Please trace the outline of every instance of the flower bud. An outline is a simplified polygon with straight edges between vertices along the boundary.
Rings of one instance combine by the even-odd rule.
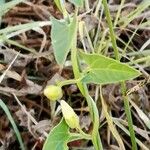
[[[61,87],[53,85],[51,85],[47,86],[44,90],[44,95],[50,100],[55,101],[62,98],[63,95]]]
[[[62,113],[64,118],[67,124],[70,128],[79,128],[79,118],[71,107],[63,100],[61,100],[60,105],[61,103]]]

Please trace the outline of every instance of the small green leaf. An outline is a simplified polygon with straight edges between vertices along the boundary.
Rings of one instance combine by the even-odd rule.
[[[54,53],[55,57],[56,60],[59,65],[63,65],[66,59],[68,53],[71,47],[72,42],[73,40],[76,27],[76,19],[74,16],[73,20],[71,17],[68,24],[68,20],[58,20],[52,17],[51,16],[52,28],[51,34],[52,44],[54,49]]]
[[[67,144],[70,137],[69,130],[69,128],[64,119],[62,119],[60,123],[55,127],[52,130],[49,134],[44,144],[43,149],[44,150],[68,150],[68,148]]]
[[[67,150],[69,149],[67,145],[67,143],[77,140],[84,139],[90,139],[90,137],[84,137],[86,136],[78,133],[70,133],[69,131],[69,127],[65,121],[66,120],[62,119],[59,124],[52,129],[47,138],[45,142],[42,150]]]
[[[96,54],[86,54],[82,52],[80,52],[80,56],[85,62],[88,66],[88,72],[86,73],[84,79],[83,77],[83,82],[88,83],[103,84],[114,83],[118,82],[132,79],[140,75],[140,72],[133,68],[125,64],[110,58],[106,57],[102,55]]]
[[[82,7],[83,5],[84,0],[68,0],[75,5],[77,7]]]

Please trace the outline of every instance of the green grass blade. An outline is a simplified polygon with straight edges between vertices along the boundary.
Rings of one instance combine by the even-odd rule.
[[[16,136],[19,142],[21,150],[25,150],[25,149],[21,136],[17,127],[11,114],[8,108],[2,100],[0,98],[0,106],[4,111],[8,118],[16,134]]]
[[[119,8],[117,12],[116,17],[114,24],[114,26],[115,28],[117,24],[121,13],[122,8],[125,2],[125,0],[121,0],[121,2]]]
[[[25,50],[34,54],[38,54],[37,53],[34,49],[30,48],[27,47],[18,43],[14,41],[9,39],[5,39],[4,41],[10,44],[18,47]]]
[[[128,130],[115,118],[113,118],[114,123],[121,129],[129,136],[130,136],[130,134]],[[150,149],[146,147],[139,139],[135,138],[135,139],[137,143],[141,148],[141,150],[148,150]]]
[[[124,22],[123,27],[124,28],[132,21],[137,17],[146,9],[150,6],[150,1],[146,1],[146,0],[142,2],[140,3],[142,4],[138,5],[138,7],[136,9],[131,12],[126,16],[121,18],[119,21],[119,23]]]
[[[14,26],[10,26],[0,30],[0,34],[6,34],[20,30],[23,30],[23,32],[30,30],[34,28],[41,27],[49,25],[51,25],[51,22],[49,21],[36,21],[38,22],[34,22],[18,25]]]
[[[124,101],[124,106],[126,115],[128,120],[128,124],[130,133],[132,146],[132,150],[137,150],[137,144],[135,138],[135,133],[133,128],[133,124],[131,112],[130,110],[128,97],[126,95],[126,87],[125,82],[121,82],[121,88]],[[117,60],[121,59],[119,57],[119,53],[116,41],[116,38],[112,23],[110,13],[107,2],[107,0],[103,0],[104,9],[105,11],[106,17],[109,27],[111,40],[112,42],[112,44],[114,51],[116,59]]]

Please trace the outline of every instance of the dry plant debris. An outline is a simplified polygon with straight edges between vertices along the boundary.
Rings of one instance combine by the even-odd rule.
[[[57,109],[54,116],[51,114],[52,106],[43,94],[43,89],[48,85],[60,81],[73,78],[73,73],[70,60],[67,60],[63,69],[57,64],[54,58],[50,35],[51,27],[49,26],[44,26],[18,34],[3,43],[0,40],[0,75],[2,75],[18,53],[18,56],[5,75],[0,85],[0,99],[4,100],[11,112],[15,121],[17,124],[25,145],[28,150],[32,149],[41,150],[45,139],[45,137],[49,130],[57,124],[60,119],[60,108]],[[126,44],[129,43],[121,60],[124,62],[135,61],[136,66],[144,75],[140,78],[127,82],[128,92],[133,94],[130,96],[131,102],[131,108],[136,135],[145,146],[150,149],[150,128],[148,128],[139,113],[141,110],[150,120],[150,84],[149,80],[150,76],[150,59],[142,60],[142,56],[150,56],[150,26],[141,25],[142,23],[150,21],[150,11],[148,7],[124,28],[117,26],[115,32],[117,35],[117,44],[120,49],[125,48]],[[59,19],[63,17],[52,0],[30,0],[23,3],[21,3],[11,9],[2,17],[0,29],[21,24],[28,23],[35,21],[49,21],[51,15]],[[95,48],[102,47],[102,53],[108,56],[113,56],[112,50],[108,36],[108,27],[102,10],[98,10],[101,14],[101,20],[93,13],[96,8],[97,0],[89,0],[89,6],[85,9],[79,11],[81,19],[85,22],[87,29],[91,34],[92,43]],[[105,101],[107,105],[107,108],[113,119],[127,127],[127,121],[124,113],[123,100],[121,94],[120,85],[116,84],[110,84],[104,86],[102,90]],[[64,99],[68,100],[80,118],[80,122],[82,129],[89,133],[91,132],[92,128],[91,121],[89,115],[87,105],[76,85],[70,85],[63,87]],[[114,150],[118,149],[117,144],[108,127],[102,109],[102,105],[99,100],[99,91],[97,86],[90,84],[89,87],[91,96],[96,100],[99,111],[101,124],[100,132],[104,148],[108,150]],[[0,149],[5,150],[19,150],[19,145],[11,128],[8,119],[2,110],[0,110]],[[121,12],[120,17],[126,16],[140,4],[141,0],[126,0]],[[89,44],[88,37],[84,31],[82,38],[79,32],[78,39],[78,45],[82,48],[82,43],[87,52],[91,51],[91,45]],[[92,143],[81,140],[70,143],[70,148],[75,149],[75,147],[83,149],[90,149]],[[119,0],[109,0],[109,6],[113,20],[115,18],[120,2]],[[131,149],[131,144],[128,136],[121,128],[117,127],[118,131],[124,142],[127,149]],[[69,12],[74,12],[74,7],[68,2],[66,7]],[[97,36],[93,35],[97,29],[104,35],[97,34]],[[21,107],[16,100],[16,97],[20,100]],[[16,43],[25,46],[20,48]],[[100,41],[100,37],[105,38]],[[30,114],[34,118],[30,119]],[[145,43],[147,44],[143,47],[142,47]]]

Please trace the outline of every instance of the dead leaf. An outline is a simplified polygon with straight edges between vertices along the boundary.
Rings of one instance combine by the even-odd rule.
[[[49,120],[41,120],[43,121],[39,121],[38,124],[34,125],[32,125],[32,129],[35,130],[32,132],[37,133],[41,134],[39,135],[43,134],[43,131],[47,131],[47,133],[50,129],[50,127],[51,121]]]
[[[65,80],[60,74],[57,73],[55,74],[54,75],[47,83],[47,85],[52,85],[57,83],[58,82]]]
[[[91,124],[91,121],[90,116],[82,116],[81,118],[80,116],[81,128],[84,129],[88,131]]]

